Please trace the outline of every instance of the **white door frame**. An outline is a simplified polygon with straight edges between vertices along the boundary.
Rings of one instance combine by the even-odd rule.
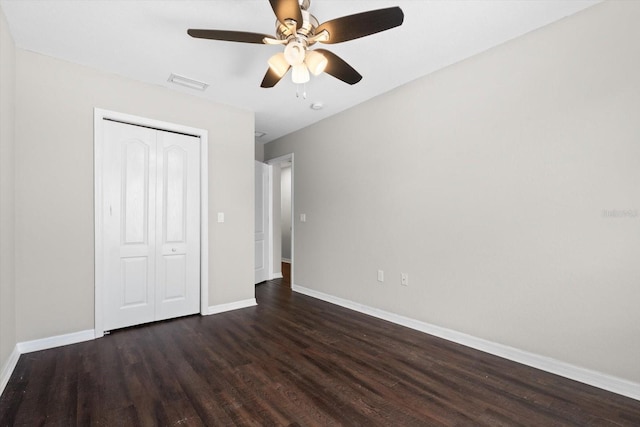
[[[94,221],[95,226],[94,233],[94,270],[95,291],[94,304],[95,322],[94,327],[95,339],[104,336],[103,310],[103,249],[102,231],[103,227],[102,178],[103,119],[107,119],[129,124],[148,127],[160,130],[187,134],[200,138],[200,154],[201,164],[200,175],[201,196],[200,204],[201,210],[200,241],[200,312],[202,316],[208,314],[208,160],[208,130],[196,128],[97,108],[94,111]]]
[[[268,216],[268,222],[267,226],[268,232],[268,260],[267,258],[268,266],[267,276],[268,274],[268,280],[274,279],[274,268],[273,264],[274,252],[274,239],[275,239],[273,231],[273,187],[274,183],[273,172],[273,165],[267,162],[264,163],[268,166],[267,202]]]
[[[267,220],[265,225],[264,223],[264,248],[263,261],[266,254],[266,280],[273,280],[273,238],[272,240],[273,231],[271,227],[272,222],[271,218],[273,213],[271,200],[272,182],[273,179],[272,174],[273,167],[269,164],[258,160],[256,160],[255,165],[261,164],[261,168],[266,166],[266,177],[262,170],[261,170],[262,178],[262,192],[263,210],[262,215],[264,216],[266,209]],[[254,187],[254,191],[257,194],[258,189]],[[265,191],[265,185],[268,190]],[[254,243],[254,252],[255,250],[255,241]]]
[[[293,288],[294,283],[295,257],[295,210],[294,193],[295,183],[294,152],[265,161],[267,164],[271,166],[290,161],[291,165],[291,239],[291,272],[290,283]],[[281,183],[273,183],[272,172],[270,170],[269,203],[271,214],[269,218],[269,227],[271,238],[271,243],[270,258],[271,270],[270,277],[273,277],[273,242],[276,238],[273,233],[274,227],[273,205],[275,202],[273,199],[273,186]]]

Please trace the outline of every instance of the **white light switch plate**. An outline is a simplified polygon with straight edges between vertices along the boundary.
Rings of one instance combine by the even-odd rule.
[[[225,220],[224,216],[224,212],[218,212],[217,217],[217,222],[220,223],[224,223]]]

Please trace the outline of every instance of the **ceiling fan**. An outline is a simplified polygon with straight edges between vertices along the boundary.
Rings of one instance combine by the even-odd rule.
[[[310,80],[310,74],[318,75],[324,72],[342,81],[352,85],[360,81],[362,77],[359,73],[340,57],[325,49],[309,49],[316,43],[335,44],[359,38],[387,30],[399,26],[403,23],[404,15],[399,6],[369,11],[342,17],[319,24],[315,16],[309,13],[310,0],[270,0],[271,6],[277,18],[275,38],[265,34],[237,31],[198,29],[191,29],[187,31],[190,36],[197,38],[236,42],[285,46],[284,51],[274,55],[268,60],[269,67],[261,84],[264,89],[274,87],[292,68],[292,81],[297,84],[305,83]]]

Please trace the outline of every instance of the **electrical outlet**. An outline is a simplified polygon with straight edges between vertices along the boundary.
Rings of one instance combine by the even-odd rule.
[[[408,274],[406,273],[401,273],[401,285],[406,286],[408,286]]]
[[[377,275],[377,280],[380,282],[384,282],[384,271],[382,270],[378,270]]]

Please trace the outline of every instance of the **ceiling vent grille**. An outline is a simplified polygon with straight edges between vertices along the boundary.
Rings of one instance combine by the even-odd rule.
[[[204,91],[210,86],[206,83],[202,82],[172,73],[168,78],[168,82],[172,83],[200,91]]]

